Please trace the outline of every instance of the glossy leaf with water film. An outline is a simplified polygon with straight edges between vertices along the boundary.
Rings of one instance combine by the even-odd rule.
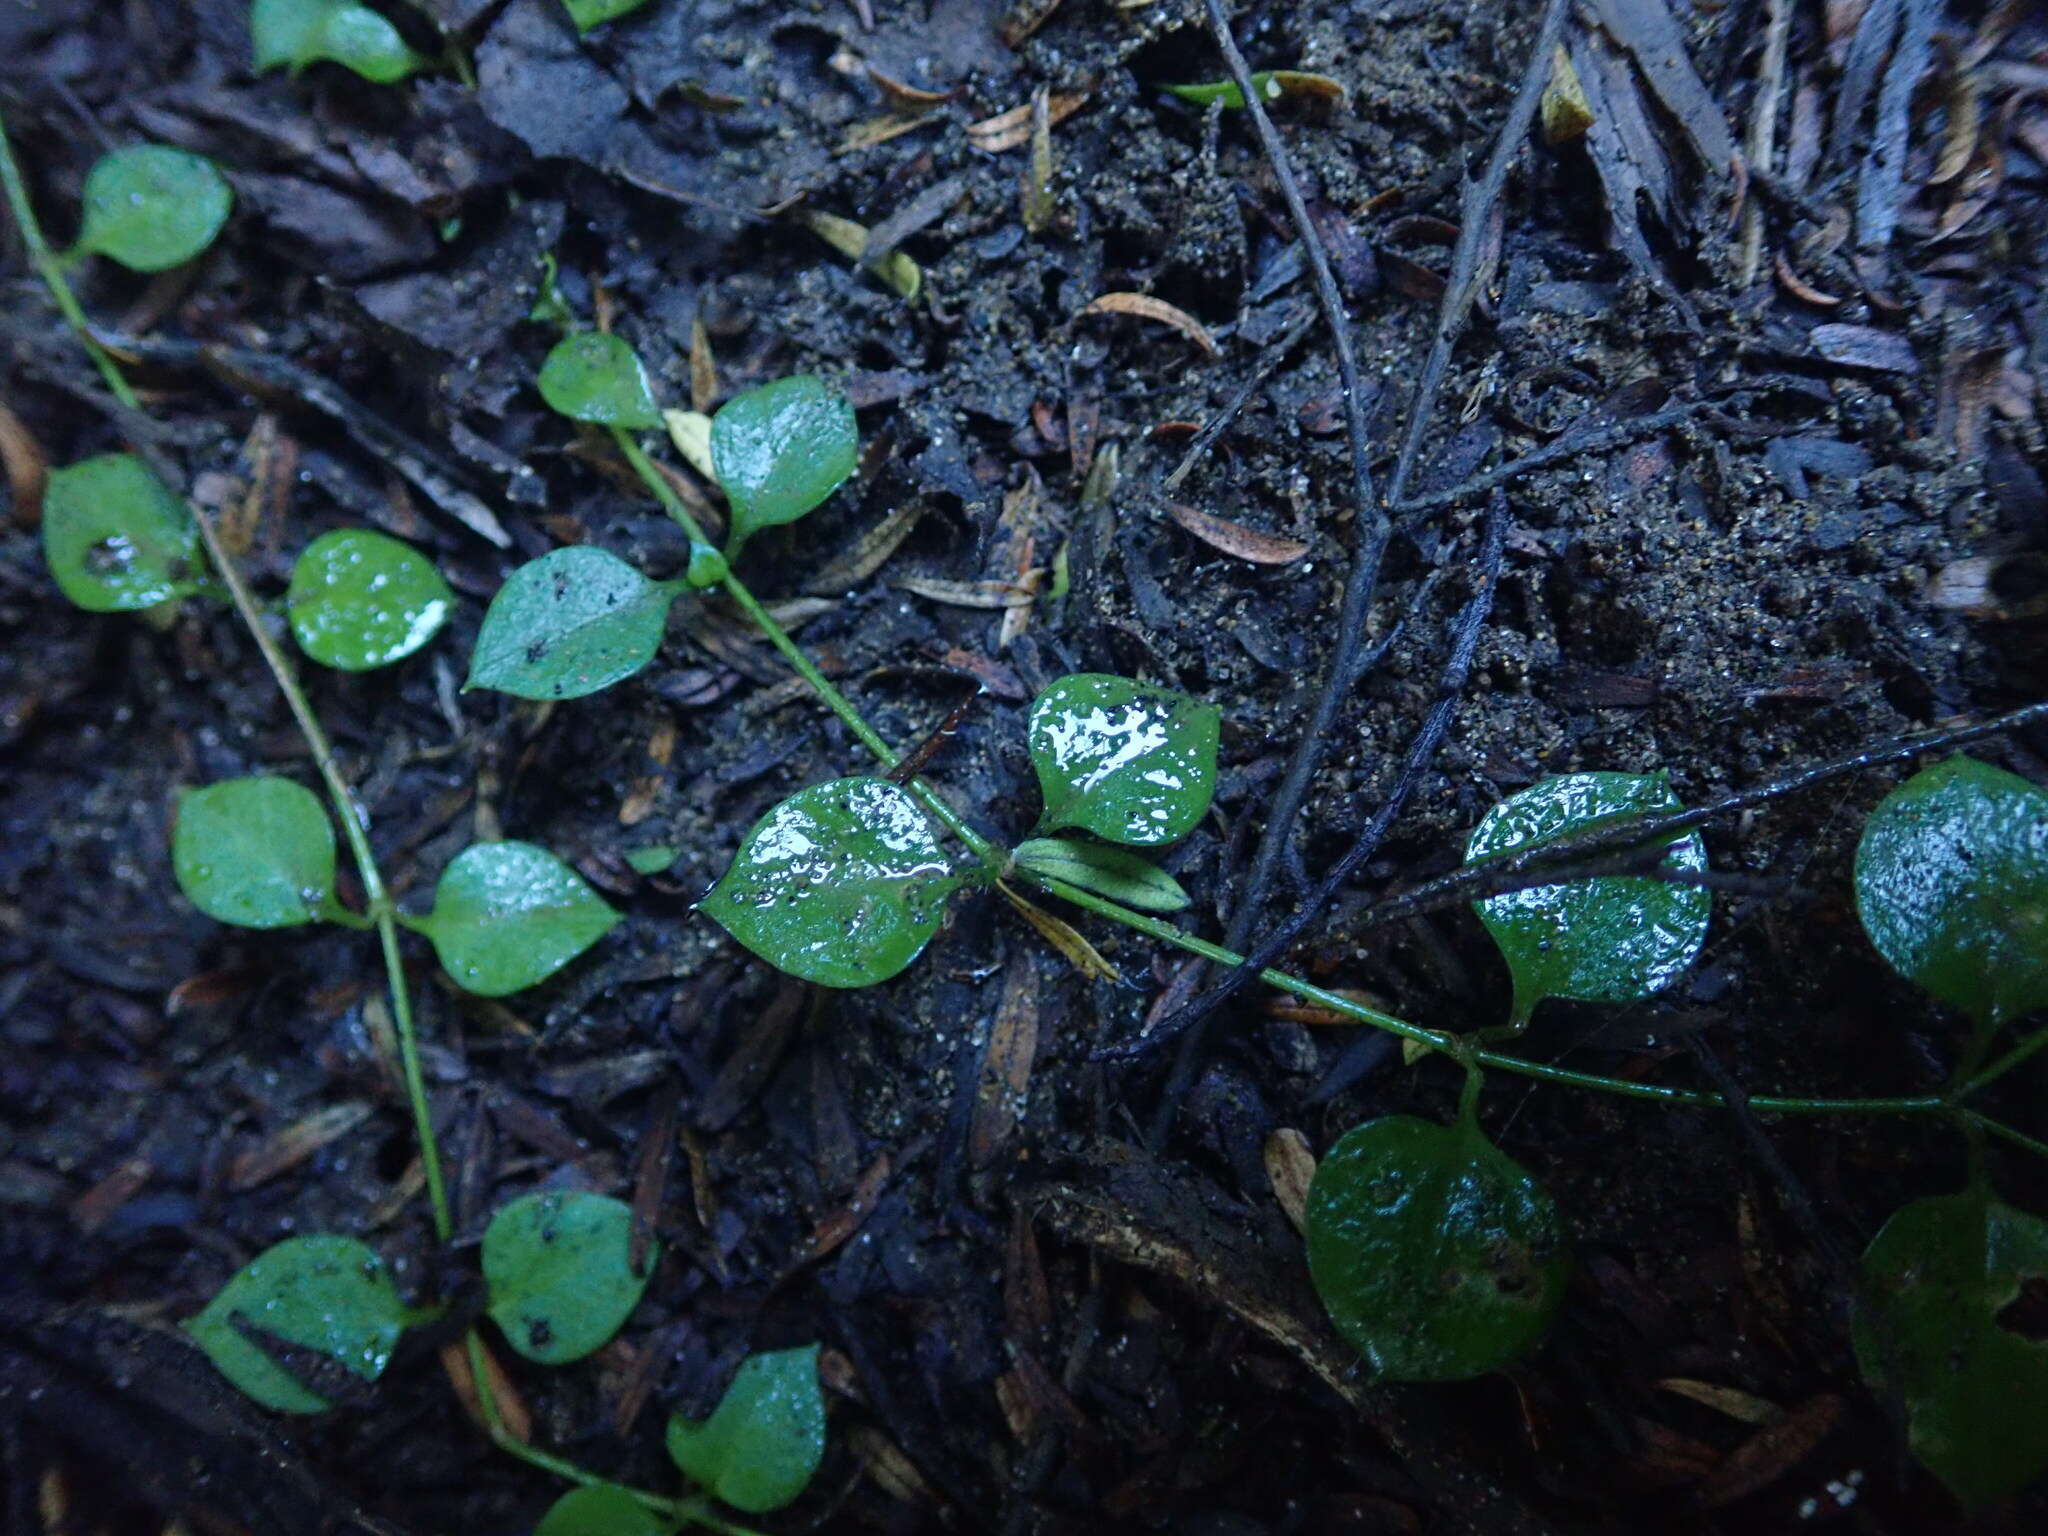
[[[745,1361],[708,1421],[694,1422],[677,1415],[670,1418],[666,1439],[670,1455],[684,1474],[728,1505],[751,1514],[781,1509],[799,1497],[822,1461],[826,1432],[825,1406],[818,1376],[818,1345],[752,1355]]]
[[[820,505],[858,467],[858,430],[852,407],[841,392],[812,374],[787,377],[736,396],[719,410],[712,423],[709,442],[714,473],[731,506],[731,527],[725,554],[734,558],[750,536],[764,527],[790,523]]]
[[[335,910],[336,843],[333,828],[321,803],[311,791],[293,781],[270,775],[224,781],[185,793],[179,803],[172,844],[173,868],[180,888],[201,911],[222,922],[261,930],[321,921]]]
[[[636,1272],[631,1263],[632,1210],[618,1200],[584,1191],[544,1191],[517,1198],[498,1210],[487,1227],[481,1248],[487,1311],[514,1350],[539,1364],[564,1364],[594,1353],[616,1334],[642,1296],[657,1253],[651,1244],[643,1266]]]
[[[905,790],[882,779],[855,777],[807,787],[776,805],[749,831],[731,865],[699,906],[750,950],[789,974],[827,986],[846,988],[875,984],[897,974],[922,951],[941,921],[945,899],[959,883],[922,810]]]
[[[154,606],[199,591],[205,572],[200,534],[191,512],[143,460],[133,454],[117,453],[94,457],[49,473],[44,493],[41,536],[46,562],[61,591],[74,605],[92,612],[132,611]]]
[[[607,333],[590,331],[569,335],[553,347],[538,373],[537,386],[547,405],[562,415],[592,424],[631,430],[657,429],[665,425],[643,362],[624,339]]]
[[[483,996],[499,997],[539,983],[576,958],[610,930],[620,918],[577,873],[547,850],[518,840],[473,844],[450,862],[437,884],[433,908],[426,916],[402,920],[431,939],[444,970],[464,990]]]
[[[1073,827],[1125,845],[1159,845],[1185,837],[1207,812],[1214,790],[1221,713],[1213,706],[1172,690],[1106,674],[1072,674],[1054,681],[1035,700],[1029,717],[1028,746],[1044,802],[1040,831]]]
[[[315,661],[340,670],[363,671],[397,662],[424,646],[445,623],[453,608],[453,594],[434,566],[409,545],[370,529],[343,529],[324,534],[310,544],[295,563],[286,598],[287,617],[300,648]]]
[[[671,605],[680,589],[676,584],[651,581],[620,558],[593,546],[573,546],[551,552],[514,570],[492,600],[478,633],[466,685],[533,699],[572,699],[598,691],[642,670],[659,650]]]

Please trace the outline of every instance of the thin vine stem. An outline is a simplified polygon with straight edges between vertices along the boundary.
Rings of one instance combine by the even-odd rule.
[[[140,410],[140,401],[112,358],[92,334],[90,324],[65,275],[62,262],[49,247],[34,212],[4,122],[0,118],[0,181],[30,259],[66,322],[70,325],[117,401],[129,410]]]
[[[2018,1067],[2048,1046],[2048,1027],[2023,1040],[1988,1065],[1971,1074],[1961,1074],[1965,1079],[1955,1093],[1957,1100],[1967,1098]]]

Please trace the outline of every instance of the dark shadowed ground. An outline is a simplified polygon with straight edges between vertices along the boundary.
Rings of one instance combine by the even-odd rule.
[[[1085,922],[1124,985],[1085,980],[988,893],[971,897],[899,982],[834,994],[777,976],[691,911],[757,815],[796,788],[864,768],[859,746],[718,603],[679,603],[658,663],[607,694],[545,708],[459,687],[482,608],[516,560],[584,541],[672,575],[685,540],[610,455],[541,405],[530,380],[557,333],[528,319],[553,252],[568,308],[631,339],[675,406],[715,400],[802,368],[840,380],[860,409],[862,472],[816,516],[753,541],[742,568],[893,742],[909,746],[985,685],[928,776],[990,836],[1022,838],[1037,812],[1022,723],[1032,693],[1069,670],[1143,675],[1223,708],[1222,782],[1213,815],[1165,860],[1217,938],[1328,655],[1356,516],[1335,364],[1275,177],[1241,112],[1187,106],[1159,88],[1225,74],[1198,3],[660,0],[580,41],[553,0],[427,0],[386,7],[419,46],[456,27],[476,73],[374,88],[331,66],[252,78],[239,0],[0,0],[0,107],[56,240],[101,149],[143,137],[204,151],[230,172],[238,211],[212,254],[158,280],[82,266],[86,308],[134,347],[147,422],[111,406],[10,240],[0,316],[0,398],[20,423],[9,461],[64,463],[152,435],[272,594],[317,531],[367,522],[432,550],[464,601],[449,634],[390,672],[308,678],[398,886],[421,900],[452,853],[481,836],[530,838],[575,863],[627,919],[562,977],[496,1004],[463,997],[410,955],[462,1233],[434,1252],[403,1103],[382,1063],[381,970],[362,935],[226,931],[176,893],[166,849],[177,790],[257,770],[311,777],[288,714],[233,616],[196,601],[162,624],[75,612],[51,586],[19,487],[0,549],[0,1325],[53,1395],[0,1433],[15,1533],[52,1468],[82,1531],[163,1529],[146,1492],[172,1490],[202,1529],[340,1529],[351,1506],[409,1532],[525,1533],[556,1485],[490,1449],[421,1340],[365,1402],[287,1429],[299,1466],[247,1450],[259,1428],[164,1336],[254,1252],[295,1231],[363,1234],[415,1289],[474,1305],[477,1234],[495,1204],[546,1179],[654,1202],[666,1256],[623,1338],[577,1368],[510,1368],[539,1440],[608,1473],[667,1486],[661,1422],[712,1403],[749,1349],[822,1341],[833,1428],[824,1473],[772,1530],[1258,1533],[1961,1528],[1848,1351],[1854,1256],[1900,1202],[1959,1183],[1961,1143],[1929,1121],[1739,1119],[1494,1078],[1482,1120],[1556,1195],[1578,1266],[1548,1346],[1511,1374],[1446,1389],[1367,1387],[1323,1322],[1267,1166],[1278,1130],[1318,1152],[1372,1114],[1449,1112],[1456,1072],[1244,992],[1220,1015],[1156,1152],[1170,1052],[1109,1063],[1090,1050],[1134,1035],[1180,968],[1173,951]],[[2030,7],[1898,1],[1899,38],[1858,49],[1858,0],[1597,0],[1567,24],[1596,129],[1555,147],[1534,136],[1482,216],[1478,305],[1433,402],[1410,489],[1425,494],[1549,444],[1559,463],[1510,483],[1502,582],[1454,728],[1403,817],[1294,967],[1435,1028],[1493,1025],[1507,1009],[1506,971],[1465,906],[1364,926],[1373,899],[1449,870],[1487,806],[1557,771],[1662,771],[1690,803],[1909,732],[1990,715],[2048,695],[2042,406],[2048,385],[2048,33]],[[1242,8],[1234,25],[1251,64],[1327,74],[1349,95],[1272,107],[1354,321],[1379,484],[1393,472],[1476,178],[1522,77],[1542,7],[1531,0],[1317,0]],[[1879,962],[1856,926],[1849,860],[1893,770],[1843,778],[1709,828],[1712,866],[1730,877],[1703,960],[1672,990],[1630,1007],[1546,1004],[1524,1045],[1534,1057],[1652,1082],[1847,1096],[1939,1091],[1960,1026]],[[1280,919],[1375,809],[1436,690],[1452,617],[1471,593],[1483,497],[1412,516],[1390,545],[1366,640],[1387,647],[1345,702],[1258,934]],[[910,303],[812,231],[813,212],[859,221],[923,273]],[[1252,564],[1189,533],[1169,502],[1307,547],[1287,564]],[[1049,87],[1052,213],[1025,228],[1029,101]],[[1082,309],[1109,292],[1150,293],[1207,329],[1215,354],[1166,322]],[[2042,1135],[2039,1063],[2003,1083],[1985,1108]],[[2048,1169],[1997,1149],[1992,1172],[2014,1204],[2048,1210]],[[1774,16],[1784,15],[1768,153],[1744,176]],[[1571,438],[1694,401],[1685,422],[1572,452]],[[2040,781],[2048,731],[1973,749]],[[1670,14],[1690,68],[1619,42]],[[1195,431],[1249,392],[1217,440],[1169,492]],[[960,600],[1055,582],[1016,617]],[[2038,1498],[1972,1528],[2037,1529]],[[668,873],[641,878],[626,853],[675,847]],[[511,536],[505,551],[461,520],[481,504]]]

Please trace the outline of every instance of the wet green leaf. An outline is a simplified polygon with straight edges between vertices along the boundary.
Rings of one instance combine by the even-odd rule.
[[[614,1484],[599,1484],[574,1488],[557,1499],[537,1525],[532,1536],[669,1536],[671,1528],[625,1489]]]
[[[107,454],[54,471],[48,477],[43,506],[42,539],[46,560],[61,591],[76,606],[97,613],[147,608],[198,591],[204,571],[201,541],[190,511],[139,457],[128,454]]]
[[[375,83],[392,83],[430,66],[430,62],[407,46],[395,26],[384,15],[354,0],[253,0],[250,10],[253,67],[257,73],[285,65],[295,73],[318,61],[332,61]]]
[[[479,630],[467,684],[533,699],[575,698],[594,693],[642,670],[658,652],[678,584],[653,582],[615,555],[588,545],[558,549],[515,570],[492,600]]]
[[[572,334],[553,346],[537,377],[538,388],[549,407],[572,419],[631,430],[658,429],[665,425],[642,361],[630,345],[615,335],[595,331]]]
[[[425,917],[404,920],[432,941],[445,972],[466,991],[483,996],[502,996],[536,984],[570,962],[610,930],[620,917],[568,866],[547,850],[522,841],[475,843],[452,859],[437,884],[433,909]]]
[[[397,662],[422,647],[442,627],[452,610],[453,595],[433,564],[403,542],[369,529],[348,529],[323,534],[307,547],[294,566],[287,597],[287,612],[300,648],[316,662],[342,670],[361,671]]]
[[[333,911],[336,850],[333,828],[318,798],[303,786],[284,778],[261,776],[229,780],[186,793],[180,801],[173,838],[173,864],[178,884],[195,906],[218,921],[262,930],[318,921]]]
[[[679,850],[671,845],[650,845],[629,850],[625,855],[626,862],[635,872],[644,876],[662,873],[671,867],[679,855]]]
[[[564,4],[580,34],[587,33],[605,22],[638,9],[648,0],[564,0]]]
[[[1253,86],[1263,101],[1274,101],[1286,95],[1324,101],[1344,101],[1349,94],[1340,82],[1330,76],[1294,70],[1257,71],[1250,76]],[[1219,101],[1229,108],[1240,109],[1246,104],[1243,94],[1234,81],[1222,81],[1168,85],[1163,88],[1169,93],[1198,107]]]
[[[264,1335],[324,1357],[366,1382],[376,1380],[388,1364],[404,1326],[406,1312],[380,1257],[364,1243],[346,1236],[319,1234],[288,1239],[267,1250],[237,1273],[185,1327],[222,1373],[241,1391],[265,1407],[308,1415],[332,1406],[279,1365],[259,1343]]]
[[[78,250],[104,255],[135,271],[151,273],[178,266],[207,250],[224,226],[232,204],[232,190],[215,165],[202,156],[161,145],[134,145],[107,153],[94,165],[85,182]]]
[[[1554,1208],[1543,1188],[1467,1121],[1449,1126],[1395,1115],[1368,1122],[1349,1131],[1320,1163],[1310,1185],[1305,1218],[1312,1282],[1339,1331],[1383,1378],[1407,1381],[1457,1380],[1482,1375],[1515,1361],[1538,1343],[1563,1297],[1569,1262]]]
[[[1185,910],[1192,900],[1174,878],[1140,856],[1121,849],[1073,838],[1035,838],[1019,844],[1012,852],[1018,867],[1086,889],[1138,910],[1167,913]]]
[[[1633,876],[1614,876],[1533,887],[1488,898],[1473,904],[1510,967],[1514,986],[1512,1025],[1520,1027],[1544,997],[1616,1002],[1636,1001],[1664,987],[1690,965],[1703,945],[1711,913],[1711,895],[1706,889]],[[1582,832],[1609,821],[1682,809],[1661,776],[1586,773],[1552,777],[1516,794],[1490,810],[1470,836],[1465,856],[1468,864],[1534,842]],[[1706,869],[1705,847],[1697,832],[1674,838],[1661,867],[1690,872]]]
[[[685,1475],[734,1508],[751,1514],[777,1510],[797,1499],[822,1462],[826,1430],[825,1406],[818,1378],[818,1345],[753,1355],[745,1361],[710,1418],[700,1423],[672,1415],[667,1428],[668,1452]]]
[[[958,883],[921,809],[905,791],[885,780],[847,777],[801,790],[774,807],[751,829],[729,868],[699,906],[749,949],[787,973],[825,985],[846,988],[870,985],[893,977],[915,958],[939,926],[945,899]]]
[[[853,409],[843,394],[814,375],[795,375],[748,391],[727,402],[712,420],[711,451],[716,477],[729,500],[732,516],[726,555],[734,558],[750,535],[762,528],[792,522],[819,505],[854,472],[858,461],[858,434]]]
[[[2048,1004],[2048,793],[2017,776],[1960,754],[1913,776],[1882,801],[1866,821],[1854,868],[1859,915],[1875,947],[1903,975],[1974,1018],[1997,1024]]]
[[[2048,1469],[2048,1342],[2022,1332],[2007,1310],[2019,1297],[2023,1283],[2048,1278],[2048,1223],[1990,1198],[1983,1190],[1915,1201],[1894,1213],[1863,1255],[1859,1304],[1852,1320],[1852,1340],[1864,1378],[1877,1391],[1896,1394],[1907,1408],[1913,1453],[1972,1509],[2019,1492]]]
[[[587,1356],[612,1339],[639,1301],[654,1263],[655,1250],[651,1244],[645,1271],[635,1274],[629,1262],[632,1211],[622,1202],[589,1192],[547,1192],[526,1195],[505,1205],[492,1217],[482,1242],[482,1265],[487,1291],[487,1310],[515,1351],[541,1364],[564,1364]]]
[[[1220,712],[1214,707],[1174,691],[1111,675],[1075,674],[1057,679],[1035,701],[1030,716],[1027,741],[1045,804],[1040,829],[1075,827],[1122,844],[1153,845],[1176,841],[1192,830],[1207,810],[1214,791]]]

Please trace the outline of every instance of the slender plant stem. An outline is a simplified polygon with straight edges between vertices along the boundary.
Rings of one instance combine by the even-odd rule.
[[[1960,1112],[1963,1120],[1987,1133],[2027,1150],[2048,1160],[2048,1144],[1999,1121],[1974,1110],[1964,1109]]]
[[[5,127],[4,119],[0,119],[0,182],[30,258],[63,317],[72,328],[118,402],[130,410],[140,409],[140,402],[112,358],[91,333],[90,324],[65,275],[62,262],[50,248],[35,215]]]
[[[897,766],[900,757],[755,597],[739,577],[728,569],[721,579],[722,587],[834,714],[888,770]],[[694,543],[708,544],[699,525],[644,450],[626,431],[614,427],[611,433],[626,459],[673,519],[680,524]],[[1006,855],[978,833],[930,786],[914,778],[908,787],[932,813],[991,871],[999,871],[1008,863]]]
[[[2043,1029],[2023,1040],[1987,1066],[1966,1077],[1954,1095],[1959,1100],[1969,1097],[2021,1065],[2048,1046],[2048,1029]]]

